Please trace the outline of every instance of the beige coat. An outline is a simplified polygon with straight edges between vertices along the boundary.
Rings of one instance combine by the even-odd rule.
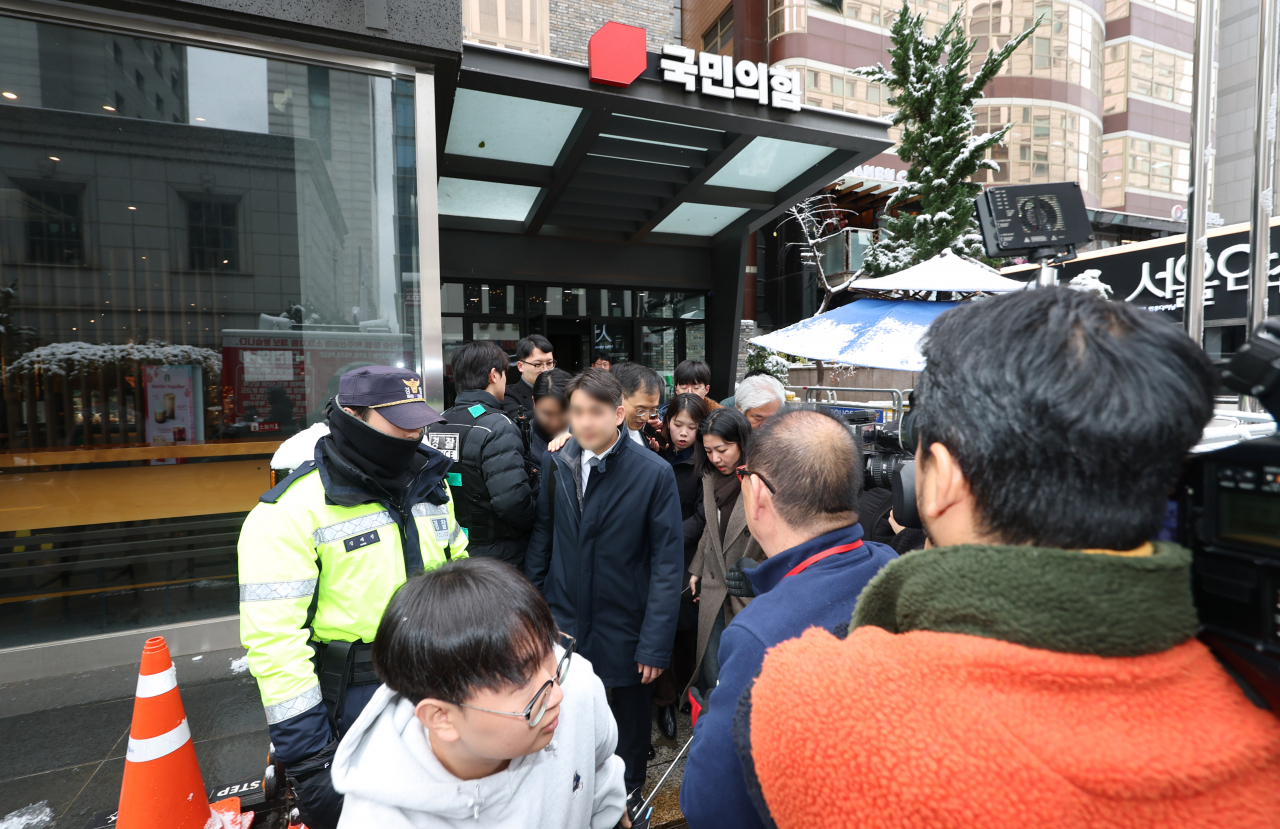
[[[715,502],[714,486],[717,475],[713,472],[702,479],[703,505],[707,519],[705,528],[689,570],[691,574],[700,577],[696,661],[693,675],[696,680],[717,615],[724,609],[727,624],[751,599],[729,596],[725,579],[726,571],[741,558],[748,557],[762,563],[766,557],[760,546],[751,536],[746,524],[744,503],[740,495],[732,511],[722,544],[719,532],[719,512]]]

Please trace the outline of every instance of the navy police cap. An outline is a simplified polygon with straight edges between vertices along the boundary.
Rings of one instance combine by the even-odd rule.
[[[403,429],[414,430],[445,420],[424,400],[422,381],[418,374],[410,370],[386,366],[366,366],[346,372],[339,380],[338,405],[349,408],[372,407],[393,424]]]

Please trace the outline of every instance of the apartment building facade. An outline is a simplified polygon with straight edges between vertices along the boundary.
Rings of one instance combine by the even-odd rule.
[[[1039,29],[1013,56],[989,86],[983,104],[975,108],[976,130],[985,131],[1013,124],[1006,143],[990,152],[1002,169],[978,173],[982,182],[1005,184],[1079,180],[1090,208],[1168,219],[1181,219],[1185,208],[1188,170],[1194,0],[981,0],[966,7],[966,27],[975,40],[974,63],[1040,18]],[[805,73],[806,104],[864,116],[889,117],[888,91],[851,74],[854,68],[887,61],[891,27],[902,6],[891,0],[683,0],[683,42],[687,46],[790,67]],[[926,30],[934,33],[959,6],[949,0],[926,0],[911,6],[927,15]],[[879,167],[904,169],[891,152],[873,162]]]

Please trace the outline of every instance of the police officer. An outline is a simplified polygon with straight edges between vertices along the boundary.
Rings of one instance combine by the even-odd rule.
[[[378,687],[369,649],[386,604],[407,577],[466,554],[467,538],[457,520],[445,477],[451,461],[421,442],[422,428],[442,419],[424,400],[420,376],[408,370],[369,365],[343,374],[328,413],[329,434],[317,443],[313,457],[264,494],[243,525],[239,545],[241,639],[264,704],[275,756],[285,767],[305,824],[312,829],[331,829],[337,825],[343,798],[333,790],[329,769],[337,743]]]
[[[444,413],[444,422],[428,426],[425,441],[454,461],[449,479],[461,523],[468,531],[471,555],[500,558],[521,570],[536,514],[536,501],[530,481],[525,445],[519,429],[501,409],[506,391],[507,354],[494,341],[474,341],[463,344],[453,355],[452,364],[457,393],[455,405]]]

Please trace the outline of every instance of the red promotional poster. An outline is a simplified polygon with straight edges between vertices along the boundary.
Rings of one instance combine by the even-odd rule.
[[[410,336],[397,334],[328,332],[268,331],[224,329],[222,333],[224,419],[229,423],[240,425],[253,432],[291,432],[321,418],[326,401],[336,392],[338,378],[347,371],[367,365],[413,366],[413,350]],[[273,410],[280,411],[281,394],[292,404],[294,423],[273,423],[269,416]]]

